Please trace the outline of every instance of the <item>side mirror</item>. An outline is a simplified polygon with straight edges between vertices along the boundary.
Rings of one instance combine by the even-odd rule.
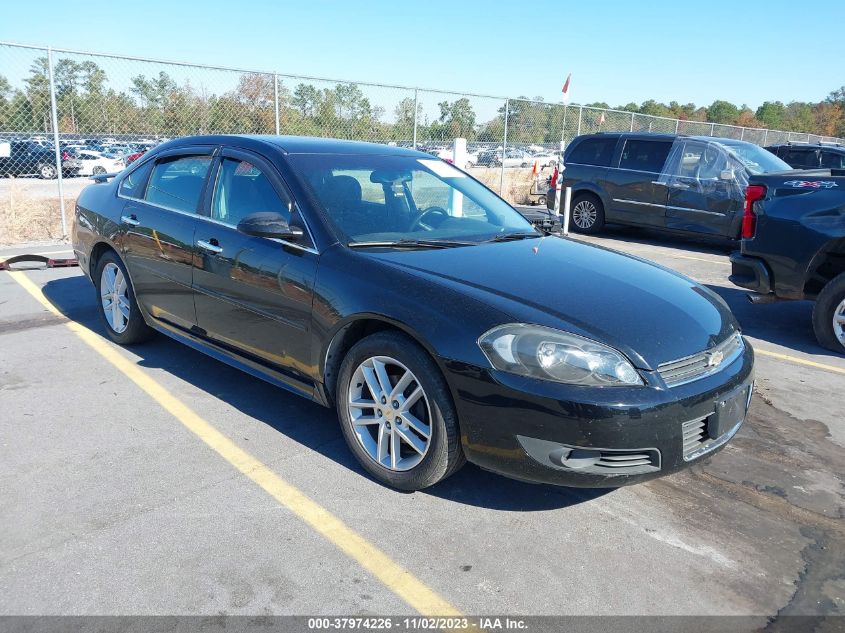
[[[282,239],[290,241],[296,241],[303,236],[303,232],[301,228],[294,226],[290,226],[286,220],[278,213],[274,212],[256,212],[245,217],[237,224],[237,230],[245,234],[258,237]]]
[[[735,180],[735,173],[732,169],[727,169],[721,171],[719,175],[719,179],[723,181],[731,181]]]

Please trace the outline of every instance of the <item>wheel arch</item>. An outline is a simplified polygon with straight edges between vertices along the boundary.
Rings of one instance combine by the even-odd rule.
[[[827,283],[845,271],[845,237],[841,237],[826,244],[813,258],[808,267],[803,289],[804,295],[810,297],[817,295]]]
[[[420,334],[406,324],[377,313],[361,313],[348,317],[337,323],[328,338],[328,343],[320,353],[320,372],[321,398],[329,406],[333,405],[341,365],[348,352],[356,343],[373,334],[383,331],[395,331],[407,335],[427,352],[442,373],[442,369],[433,350]]]

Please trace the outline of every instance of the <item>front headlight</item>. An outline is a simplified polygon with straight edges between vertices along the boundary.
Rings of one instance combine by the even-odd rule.
[[[644,385],[643,380],[628,360],[619,352],[612,348],[592,340],[573,334],[541,326],[524,324],[508,324],[493,328],[480,337],[478,344],[494,368],[512,373],[540,379],[570,384],[596,386]]]

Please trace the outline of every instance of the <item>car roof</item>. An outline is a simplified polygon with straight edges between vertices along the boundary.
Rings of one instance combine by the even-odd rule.
[[[815,150],[820,149],[831,150],[836,152],[845,153],[845,147],[838,144],[823,144],[801,143],[782,143],[769,145],[766,147],[771,147],[778,148],[785,147],[803,149],[811,149]]]
[[[287,154],[343,154],[400,155],[431,158],[431,155],[411,149],[385,144],[301,136],[249,135],[207,135],[182,137],[167,142],[157,147],[165,149],[173,149],[183,146],[210,144],[217,144],[257,149],[261,147],[274,147]]]

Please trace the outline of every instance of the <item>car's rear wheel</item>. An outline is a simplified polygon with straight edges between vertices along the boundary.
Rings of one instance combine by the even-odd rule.
[[[123,263],[113,251],[108,251],[99,259],[94,279],[100,307],[100,314],[109,337],[118,344],[125,345],[142,342],[150,338],[152,331],[145,322],[138,307],[130,279]]]
[[[581,233],[590,234],[599,232],[604,227],[605,219],[603,206],[598,198],[590,194],[577,194],[572,201],[571,212],[571,222],[574,231]]]
[[[819,294],[815,303],[812,316],[814,331],[818,341],[823,347],[845,354],[845,273],[842,273],[827,283]]]
[[[47,163],[43,163],[38,166],[38,170],[39,176],[43,179],[52,179],[56,178],[57,174],[57,169],[52,165]]]
[[[537,200],[537,204],[540,205],[545,206],[546,204],[546,197],[545,195],[541,195]]]
[[[104,174],[106,173],[106,169],[104,167],[100,166],[95,166],[92,171],[93,176],[94,175],[99,175]]]
[[[457,470],[465,462],[460,443],[456,411],[444,378],[426,351],[406,335],[396,332],[379,332],[360,341],[350,349],[341,366],[336,396],[337,408],[343,433],[349,448],[367,472],[382,483],[401,490],[419,490],[437,483]]]

